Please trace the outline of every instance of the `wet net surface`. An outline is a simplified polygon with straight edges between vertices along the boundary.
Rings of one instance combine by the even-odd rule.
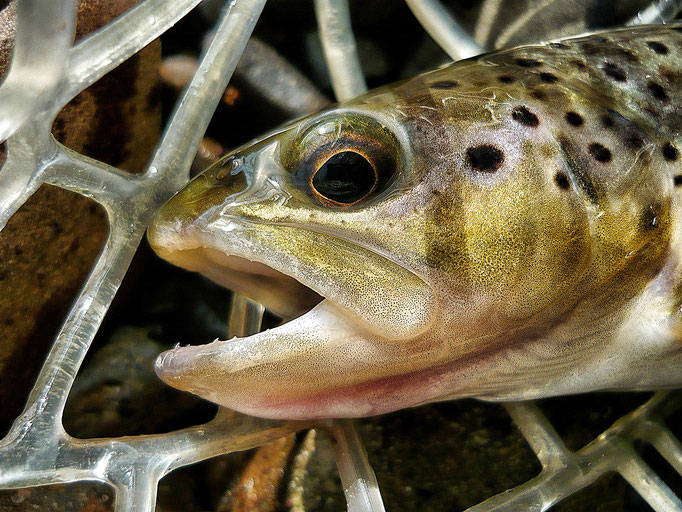
[[[0,89],[0,140],[5,140],[6,158],[0,174],[0,229],[42,184],[55,185],[98,202],[107,212],[110,229],[104,248],[54,342],[23,411],[0,444],[0,488],[23,488],[94,480],[111,486],[116,511],[154,511],[158,482],[170,471],[205,459],[258,446],[294,432],[315,427],[327,430],[334,440],[334,453],[350,511],[376,511],[384,509],[379,487],[352,420],[319,423],[266,421],[221,409],[211,422],[165,434],[82,440],[69,436],[62,426],[63,411],[74,380],[155,211],[189,179],[189,171],[196,149],[264,6],[265,0],[237,0],[228,3],[223,10],[212,42],[170,120],[158,148],[144,174],[132,175],[74,152],[56,142],[50,131],[55,116],[72,98],[163,33],[198,4],[199,0],[180,1],[146,0],[93,35],[73,45],[76,7],[74,0],[24,0],[17,4],[15,54],[8,74]],[[634,449],[643,442],[682,475],[682,446],[664,423],[682,404],[680,392],[662,392],[627,414],[582,449],[570,450],[535,403],[515,403],[504,406],[543,466],[538,476],[508,491],[492,497],[468,510],[544,510],[590,485],[607,473],[618,472],[655,511],[682,511],[682,501]],[[347,99],[365,90],[345,0],[316,0],[315,7],[324,51],[337,100]],[[437,1],[409,0],[408,4],[424,27],[454,60],[472,55],[481,50]],[[230,326],[232,335],[254,333],[260,326],[262,307],[236,296]],[[640,19],[651,22],[675,7],[676,2],[656,2],[654,11],[642,11]]]

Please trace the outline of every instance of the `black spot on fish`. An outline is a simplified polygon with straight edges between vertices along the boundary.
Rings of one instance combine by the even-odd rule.
[[[604,115],[601,117],[601,121],[604,127],[609,128],[613,127],[615,123],[612,117],[608,115]]]
[[[448,89],[455,88],[459,85],[456,81],[452,81],[447,80],[443,81],[439,81],[431,84],[430,87],[436,89]]]
[[[652,108],[648,107],[644,106],[646,107],[643,107],[643,111],[647,112],[650,115],[655,119],[659,119],[661,116],[659,112]]]
[[[677,186],[682,186],[682,175],[678,175],[674,176],[674,185]]]
[[[554,180],[556,185],[562,190],[568,190],[570,187],[570,182],[567,175],[564,172],[560,171],[555,174]]]
[[[640,61],[639,57],[628,50],[620,48],[617,48],[617,53],[630,63],[637,63]]]
[[[581,48],[584,54],[590,56],[596,55],[602,53],[603,49],[598,45],[592,42],[585,42],[581,44]]]
[[[664,101],[668,100],[668,96],[662,86],[656,82],[650,81],[647,85],[647,87],[654,97],[659,100]]]
[[[555,83],[558,81],[558,77],[550,73],[544,72],[540,74],[540,78],[543,82],[548,83]]]
[[[575,67],[581,71],[586,72],[587,72],[588,68],[585,62],[578,60],[572,60],[571,62]]]
[[[539,61],[534,59],[526,58],[520,58],[515,60],[516,64],[522,67],[528,68],[532,68],[539,67],[543,64]]]
[[[642,137],[638,134],[634,133],[629,133],[625,138],[625,143],[627,147],[633,150],[637,150],[643,147],[644,141]]]
[[[659,216],[658,211],[659,209],[657,205],[650,205],[641,213],[640,220],[640,226],[642,230],[648,231],[656,228],[660,225],[659,220]]]
[[[667,81],[673,84],[677,84],[680,80],[681,74],[678,72],[664,66],[660,66],[659,71],[660,75]]]
[[[502,75],[498,76],[498,81],[502,83],[508,84],[513,82],[514,81],[513,77],[512,77],[508,75]]]
[[[569,47],[568,45],[563,43],[557,42],[551,42],[553,43],[549,43],[549,47],[555,49],[568,49]]]
[[[496,172],[500,167],[504,161],[504,155],[502,151],[492,144],[482,144],[482,145],[471,147],[467,149],[466,154],[468,162],[474,170],[490,173]]]
[[[606,62],[602,67],[602,69],[606,75],[613,79],[617,81],[623,82],[627,80],[627,76],[624,70],[612,63]]]
[[[659,42],[655,41],[648,41],[647,40],[646,45],[656,53],[660,55],[664,55],[668,54],[669,51],[667,47],[663,44]]]
[[[590,155],[596,160],[602,163],[606,163],[611,161],[612,157],[611,151],[600,143],[591,143],[588,148]]]
[[[520,106],[514,108],[512,112],[512,118],[516,121],[523,125],[532,127],[536,127],[541,123],[538,117],[524,106]]]
[[[662,148],[662,152],[665,159],[669,161],[675,161],[678,159],[679,153],[677,149],[671,143],[667,142]]]
[[[582,117],[578,113],[571,111],[570,111],[565,114],[565,118],[568,123],[573,126],[578,127],[583,125],[584,121]]]

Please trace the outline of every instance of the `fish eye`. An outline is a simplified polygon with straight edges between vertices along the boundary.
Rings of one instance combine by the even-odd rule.
[[[360,201],[372,193],[379,182],[379,175],[376,168],[369,158],[359,152],[351,150],[342,150],[328,157],[317,169],[311,177],[309,185],[313,194],[318,196],[324,202],[328,201],[338,205],[350,206]]]
[[[318,205],[323,207],[351,209],[368,206],[388,192],[399,177],[398,171],[403,169],[405,160],[403,149],[391,127],[368,116],[352,112],[341,115],[335,112],[314,120],[307,128],[297,131],[294,138],[283,145],[280,153],[283,167],[291,173],[292,183],[297,190],[307,195]]]

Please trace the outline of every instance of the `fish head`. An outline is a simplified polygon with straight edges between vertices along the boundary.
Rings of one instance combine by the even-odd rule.
[[[251,297],[289,321],[276,328],[249,337],[174,349],[159,356],[155,370],[165,382],[241,412],[272,418],[305,418],[361,416],[383,413],[452,395],[474,395],[488,374],[476,371],[478,362],[489,359],[520,339],[551,328],[579,297],[571,295],[594,264],[594,219],[599,216],[549,126],[503,91],[474,89],[452,92],[451,70],[443,69],[379,90],[293,123],[231,153],[195,179],[163,207],[148,231],[151,245],[161,257]]]

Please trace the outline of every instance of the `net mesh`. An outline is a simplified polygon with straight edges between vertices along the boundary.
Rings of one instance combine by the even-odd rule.
[[[110,229],[106,244],[59,331],[23,411],[0,444],[0,488],[19,488],[92,479],[110,484],[115,491],[115,511],[153,511],[159,479],[172,470],[208,458],[261,445],[295,431],[316,427],[326,429],[333,438],[337,463],[350,511],[384,510],[377,482],[351,420],[320,423],[266,421],[222,409],[211,422],[165,434],[82,440],[69,436],[62,426],[63,409],[76,374],[109,307],[154,212],[188,180],[190,166],[196,149],[262,10],[266,0],[233,0],[224,7],[212,42],[202,58],[198,70],[178,104],[152,160],[143,174],[134,176],[74,152],[59,144],[49,133],[55,116],[72,98],[167,30],[198,4],[200,0],[147,0],[73,47],[76,0],[21,0],[17,8],[15,50],[10,70],[0,89],[0,140],[6,140],[6,160],[0,172],[0,229],[42,184],[55,185],[95,200],[107,211]],[[633,449],[637,439],[649,444],[682,475],[682,447],[663,421],[681,406],[682,394],[664,391],[625,416],[577,453],[568,450],[551,424],[533,403],[513,403],[505,406],[543,466],[540,474],[522,485],[482,502],[468,510],[545,510],[609,472],[619,472],[655,511],[682,511],[682,501]],[[315,4],[322,42],[337,99],[352,97],[365,89],[357,58],[346,0],[316,0]],[[478,48],[436,1],[407,1],[422,24],[454,59],[473,54]],[[244,303],[233,310],[243,311],[240,327],[231,326],[233,333],[253,331],[263,310]],[[672,2],[655,2],[656,14],[671,8]]]

